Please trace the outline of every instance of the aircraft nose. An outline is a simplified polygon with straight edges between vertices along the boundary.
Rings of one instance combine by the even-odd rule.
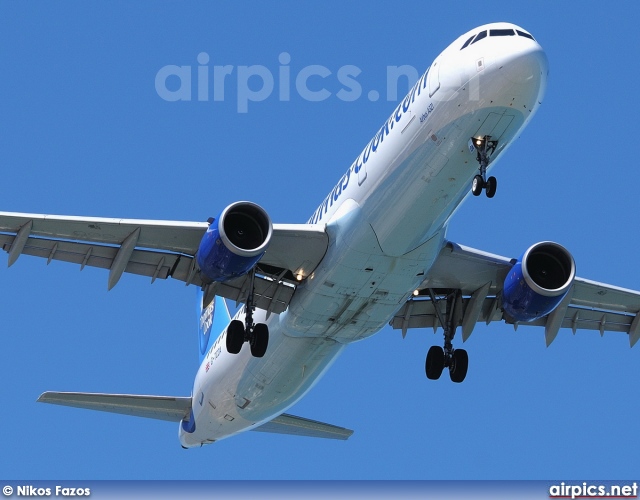
[[[504,69],[504,77],[515,84],[544,83],[548,74],[548,61],[544,50],[536,42],[532,42],[507,53],[506,53],[495,62]]]

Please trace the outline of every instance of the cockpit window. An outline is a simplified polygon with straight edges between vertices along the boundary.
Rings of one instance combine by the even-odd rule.
[[[464,49],[465,48],[469,45],[471,41],[474,37],[476,35],[472,35],[464,44],[461,48],[460,50]]]
[[[499,36],[515,36],[517,32],[517,34],[535,41],[532,35],[526,32],[520,30],[516,30],[509,28],[503,29],[491,29],[488,34],[486,30],[482,31],[466,40],[460,50],[464,49],[468,46],[477,42],[488,36],[492,36],[490,37]]]
[[[516,30],[518,34],[519,35],[530,39],[535,41],[534,37],[528,33],[520,30]]]
[[[515,36],[515,33],[513,29],[491,29],[490,32],[490,36]]]
[[[487,35],[486,29],[485,31],[481,31],[473,40],[471,43],[472,44],[473,44],[486,37]]]

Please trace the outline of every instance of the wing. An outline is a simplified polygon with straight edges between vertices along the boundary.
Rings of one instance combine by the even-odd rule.
[[[12,265],[22,253],[47,259],[47,264],[54,259],[79,264],[81,270],[86,266],[108,269],[108,289],[114,288],[124,272],[148,276],[151,280],[172,278],[207,289],[208,294],[214,294],[242,303],[248,291],[249,277],[242,277],[223,283],[218,283],[207,286],[200,279],[195,256],[202,238],[208,227],[208,223],[62,216],[0,212],[0,246],[9,253],[8,265]],[[323,227],[303,224],[274,224],[271,244],[259,264],[255,286],[256,306],[269,312],[280,313],[286,309],[295,288],[295,276],[303,270],[305,276],[312,272],[326,253],[328,238]]]
[[[129,415],[178,422],[189,416],[191,408],[191,397],[177,397],[119,394],[90,393],[74,392],[45,392],[36,401],[46,403]],[[283,414],[252,430],[264,432],[343,440],[347,439],[353,434],[352,430],[287,414]]]
[[[390,323],[393,328],[402,330],[404,335],[409,328],[437,328],[440,324],[438,313],[442,316],[444,312],[442,305],[432,302],[431,293],[434,298],[454,294],[456,302],[454,324],[462,327],[462,335],[464,342],[470,336],[476,323],[506,320],[501,309],[501,294],[504,281],[515,260],[491,254],[449,242],[443,249],[421,285],[417,296],[412,297],[394,316]],[[640,292],[621,288],[576,277],[571,289],[556,309],[546,316],[531,322],[515,324],[516,328],[520,325],[544,326],[546,343],[550,345],[556,337],[560,328],[570,328],[575,333],[577,329],[597,330],[602,334],[611,331],[628,333],[631,347],[640,339]]]

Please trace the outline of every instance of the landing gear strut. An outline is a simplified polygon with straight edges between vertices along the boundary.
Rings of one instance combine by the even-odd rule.
[[[253,356],[259,358],[263,357],[267,349],[269,338],[269,334],[268,325],[261,323],[256,324],[253,322],[254,302],[254,291],[255,269],[252,269],[250,277],[251,281],[250,286],[250,291],[245,304],[245,320],[244,324],[239,320],[232,320],[227,329],[226,342],[227,351],[232,354],[238,354],[246,340],[250,343],[251,352]]]
[[[445,367],[449,367],[449,374],[452,381],[456,383],[460,383],[465,379],[468,367],[468,357],[467,352],[463,349],[454,349],[452,343],[458,323],[458,316],[461,312],[462,297],[459,290],[452,291],[446,295],[446,307],[445,318],[441,312],[434,291],[429,289],[430,296],[439,321],[444,329],[444,348],[439,346],[432,346],[429,350],[426,358],[425,369],[427,378],[434,380],[439,379]]]
[[[496,149],[498,142],[497,140],[491,140],[491,136],[485,136],[480,138],[471,138],[471,142],[477,153],[477,160],[479,164],[479,169],[480,173],[473,178],[472,185],[472,192],[474,196],[479,196],[484,188],[487,197],[491,198],[495,195],[497,188],[497,181],[495,177],[486,178],[486,170],[489,164],[491,155]]]

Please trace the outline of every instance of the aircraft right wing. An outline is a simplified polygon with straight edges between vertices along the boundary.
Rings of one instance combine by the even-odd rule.
[[[208,222],[187,222],[45,215],[39,214],[0,212],[0,247],[9,253],[9,267],[23,254],[45,258],[48,264],[54,259],[79,264],[81,270],[86,266],[108,269],[108,289],[114,288],[124,272],[148,276],[151,280],[172,278],[204,288],[209,298],[214,294],[242,303],[248,294],[249,276],[244,276],[225,282],[208,285],[201,280],[195,257],[201,240],[208,227]],[[280,313],[286,309],[295,289],[297,275],[308,276],[321,261],[328,247],[328,237],[323,227],[305,224],[274,224],[271,244],[258,264],[255,286],[255,305],[269,312]]]
[[[454,325],[461,326],[463,342],[471,335],[476,323],[507,320],[501,308],[501,296],[503,284],[516,259],[510,259],[449,242],[443,249],[421,285],[417,296],[410,298],[394,316],[390,323],[393,328],[402,330],[403,334],[410,328],[438,328],[440,324],[436,307],[438,307],[441,317],[445,312],[442,303],[435,305],[426,291],[431,290],[436,295],[456,294]],[[556,337],[560,328],[570,329],[575,333],[577,329],[597,330],[602,335],[608,331],[628,333],[631,348],[640,338],[640,292],[576,277],[571,288],[560,304],[548,315],[530,322],[515,323],[513,327],[526,326],[544,326],[546,344],[550,345]]]
[[[53,392],[49,391],[42,394],[37,401],[47,403],[135,416],[178,422],[189,416],[191,408],[191,397],[179,397],[115,394],[71,392]],[[263,432],[342,440],[346,440],[353,434],[352,430],[288,414],[282,414],[270,421],[251,430]]]

